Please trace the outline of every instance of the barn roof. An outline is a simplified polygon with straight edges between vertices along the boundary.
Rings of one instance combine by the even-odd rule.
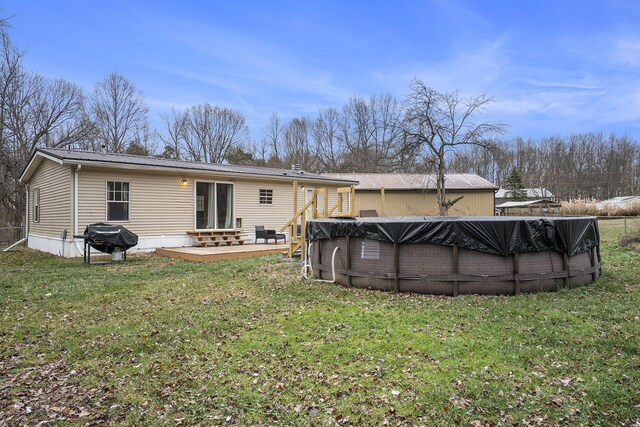
[[[436,190],[437,175],[433,174],[377,173],[328,173],[323,175],[325,176],[345,180],[356,181],[360,183],[355,186],[356,190],[379,190],[383,188],[387,190]],[[446,174],[445,179],[445,187],[449,190],[497,190],[498,186],[475,174]]]

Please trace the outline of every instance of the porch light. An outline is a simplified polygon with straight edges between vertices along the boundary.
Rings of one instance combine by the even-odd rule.
[[[180,182],[181,184],[182,185],[186,185],[188,182],[188,180],[183,178],[183,180],[182,178]]]

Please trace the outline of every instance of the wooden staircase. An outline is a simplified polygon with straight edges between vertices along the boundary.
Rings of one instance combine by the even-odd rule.
[[[224,230],[199,230],[187,231],[187,235],[193,237],[197,246],[207,247],[212,246],[224,246],[222,245],[230,246],[235,244],[242,245],[248,240],[243,238],[244,236],[241,234],[242,230],[238,229],[226,229]]]
[[[328,206],[328,193],[326,188],[314,189],[311,199],[299,210],[297,208],[298,205],[297,198],[299,188],[297,181],[293,183],[293,198],[294,212],[293,217],[280,229],[280,233],[289,230],[289,246],[286,254],[289,258],[293,257],[296,252],[300,251],[302,259],[306,259],[306,224],[308,217],[308,209],[311,214],[311,219],[334,217],[354,217],[355,193],[354,186],[337,188],[338,195],[336,204],[330,208]],[[348,202],[349,209],[345,211],[343,197],[346,193],[349,197]],[[319,210],[318,199],[322,195],[322,209]]]

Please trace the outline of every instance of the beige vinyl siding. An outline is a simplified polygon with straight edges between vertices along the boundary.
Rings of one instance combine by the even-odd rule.
[[[259,178],[231,178],[226,176],[188,173],[180,174],[102,168],[85,166],[80,170],[79,183],[79,227],[81,232],[87,224],[98,222],[106,222],[106,181],[116,181],[129,182],[129,221],[109,221],[112,223],[121,224],[140,236],[177,235],[184,235],[186,231],[194,229],[194,185],[196,181],[221,182],[234,184],[235,219],[241,219],[243,232],[253,233],[256,225],[263,225],[268,228],[279,229],[290,220],[293,214],[293,183]],[[273,189],[273,205],[260,205],[259,189]],[[304,192],[299,190],[298,199],[299,209],[304,205]],[[335,186],[330,186],[330,200],[335,198]],[[187,185],[181,185],[181,179],[187,179]]]
[[[385,195],[385,201],[384,216],[405,216],[438,215],[436,192],[404,191],[394,191],[386,190]],[[454,199],[460,196],[465,196],[449,210],[449,215],[472,216],[492,216],[494,212],[494,191],[447,191],[447,199]],[[356,191],[356,215],[361,210],[376,210],[382,216],[380,191]]]
[[[140,236],[182,235],[188,230],[193,230],[194,216],[193,204],[194,194],[193,180],[189,179],[186,185],[182,185],[180,181],[185,176],[158,173],[146,171],[142,172],[131,170],[99,168],[83,166],[79,174],[78,190],[79,194],[79,229],[81,233],[88,224],[107,221],[106,214],[107,181],[129,182],[129,221],[108,221],[114,224],[121,224]]]
[[[236,180],[235,187],[236,219],[240,218],[242,222],[242,230],[249,232],[254,232],[256,225],[262,225],[269,229],[279,229],[287,223],[293,214],[293,184],[285,182]],[[259,195],[260,189],[268,189],[273,190],[273,205],[260,205],[259,200]],[[299,197],[303,197],[302,192],[300,192]]]
[[[263,225],[267,228],[279,230],[291,219],[294,213],[293,204],[293,182],[286,182],[237,180],[235,184],[236,194],[236,218],[241,218],[243,231],[254,232],[256,225]],[[273,189],[273,205],[259,205],[259,193],[259,189]],[[298,189],[297,211],[305,205],[305,193],[307,188],[314,188],[307,184],[304,190]],[[326,187],[329,194],[329,202],[336,199],[336,185]],[[319,184],[316,188],[321,188]]]
[[[72,180],[73,172],[69,166],[60,165],[48,159],[44,159],[29,181],[29,234],[53,237],[60,237],[63,229],[67,229],[67,234],[70,239],[73,233],[72,226]],[[40,221],[36,223],[33,219],[34,189],[40,189]]]

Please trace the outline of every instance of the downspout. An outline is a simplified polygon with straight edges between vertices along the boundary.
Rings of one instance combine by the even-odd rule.
[[[72,238],[79,253],[83,254],[84,249],[81,249],[76,238],[78,234],[78,225],[79,221],[78,216],[79,209],[78,208],[79,203],[78,202],[78,191],[79,173],[82,165],[78,164],[74,172],[74,225]]]
[[[30,191],[30,187],[28,182],[26,183],[25,184],[26,191],[25,218],[25,233],[24,238],[28,238],[29,234],[29,209]]]
[[[29,184],[25,183],[26,192],[25,215],[25,235],[19,240],[3,250],[3,252],[9,252],[14,248],[27,241],[28,236],[29,222]],[[27,245],[28,247],[28,242]]]

